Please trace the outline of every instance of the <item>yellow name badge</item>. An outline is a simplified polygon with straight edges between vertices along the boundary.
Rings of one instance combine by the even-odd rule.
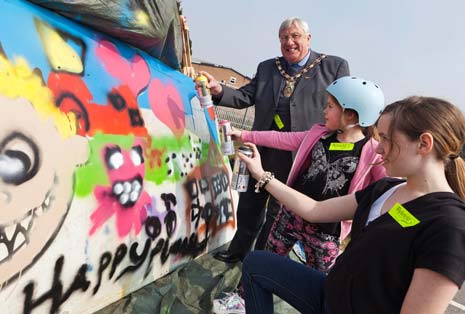
[[[329,150],[332,151],[349,151],[353,150],[354,146],[354,143],[346,143],[336,142],[332,142],[329,147]]]
[[[388,211],[389,215],[404,228],[411,227],[416,225],[421,222],[414,216],[404,207],[399,203],[395,203],[393,207]]]
[[[281,129],[284,127],[284,124],[281,119],[279,115],[277,114],[274,115],[274,120],[278,128]]]

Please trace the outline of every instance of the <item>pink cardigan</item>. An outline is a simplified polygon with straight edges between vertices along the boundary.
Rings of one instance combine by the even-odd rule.
[[[241,138],[242,142],[251,142],[260,146],[265,146],[290,151],[296,151],[295,158],[287,180],[287,185],[292,186],[295,182],[312,149],[321,137],[331,133],[324,125],[316,124],[309,131],[295,132],[259,131],[242,131]],[[386,176],[385,168],[380,165],[381,157],[375,152],[378,142],[371,138],[363,147],[357,168],[350,183],[348,192],[351,193],[362,189],[381,178]],[[351,221],[341,221],[341,241],[345,239],[350,232],[351,228]]]

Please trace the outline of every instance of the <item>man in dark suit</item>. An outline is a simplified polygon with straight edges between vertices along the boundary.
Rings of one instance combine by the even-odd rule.
[[[208,73],[202,72],[208,79],[210,90],[215,105],[231,107],[240,109],[255,105],[255,117],[252,130],[301,131],[308,130],[312,125],[323,121],[323,110],[326,104],[326,87],[337,78],[349,75],[349,69],[347,61],[339,57],[326,55],[310,50],[311,35],[307,23],[299,18],[289,18],[282,23],[279,30],[279,38],[281,45],[282,57],[267,60],[260,63],[255,76],[250,83],[236,90],[220,84]],[[258,194],[254,192],[255,180],[251,179],[247,192],[241,193],[237,211],[237,230],[228,250],[219,252],[214,256],[221,261],[232,263],[242,260],[246,253],[250,250],[263,222],[268,193],[263,191]],[[293,157],[291,152],[261,147],[260,151],[264,169],[270,169],[280,181],[285,182],[290,171]],[[273,200],[269,200],[267,218],[254,249],[263,249],[279,205]]]

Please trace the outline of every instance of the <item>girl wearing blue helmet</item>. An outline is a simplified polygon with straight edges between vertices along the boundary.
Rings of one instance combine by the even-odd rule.
[[[354,192],[385,176],[385,170],[380,164],[380,156],[374,152],[378,142],[370,136],[368,128],[374,124],[384,106],[384,96],[379,86],[365,79],[347,76],[334,81],[327,89],[329,94],[324,112],[325,124],[313,126],[309,131],[300,132],[248,131],[232,131],[233,138],[263,146],[297,152],[286,184],[300,192],[317,200],[322,200]],[[340,240],[345,238],[350,232],[350,222],[314,224],[304,220],[290,211],[284,206],[280,210],[269,234],[265,249],[286,257],[297,241],[301,243],[306,256],[306,265],[324,272],[329,270],[338,255]]]

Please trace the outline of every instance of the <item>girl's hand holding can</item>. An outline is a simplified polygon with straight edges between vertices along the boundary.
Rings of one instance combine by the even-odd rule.
[[[229,135],[230,135],[234,141],[240,141],[241,139],[242,131],[234,128],[233,127],[231,131],[226,134]]]
[[[263,176],[265,172],[263,169],[261,162],[261,158],[257,148],[255,144],[251,143],[244,143],[244,145],[249,147],[251,148],[253,152],[253,156],[250,158],[239,152],[238,154],[239,158],[245,162],[250,173],[254,179],[258,180]]]

